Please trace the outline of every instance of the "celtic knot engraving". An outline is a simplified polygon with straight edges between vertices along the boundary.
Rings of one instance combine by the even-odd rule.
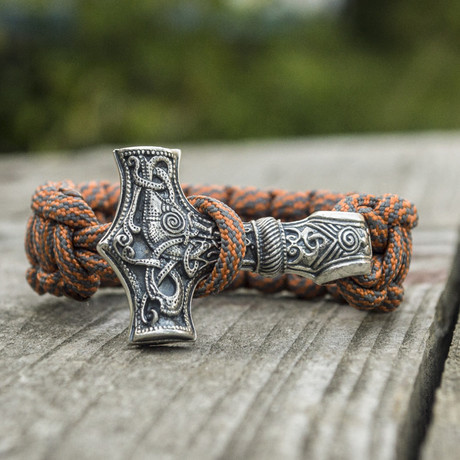
[[[330,212],[326,217],[317,212],[306,221],[295,222],[283,227],[286,235],[287,251],[287,271],[317,278],[322,276],[327,278],[327,273],[353,263],[356,267],[356,262],[362,259],[364,263],[371,257],[368,231],[359,220],[353,221],[343,213],[337,213],[333,217]]]
[[[102,249],[112,262],[114,267],[132,293],[132,338],[142,341],[142,335],[164,330],[194,335],[189,311],[185,311],[184,306],[189,306],[195,285],[205,274],[210,272],[219,252],[219,238],[215,224],[208,218],[197,213],[184,197],[178,182],[178,153],[164,149],[160,150],[123,149],[115,152],[121,175],[123,187],[118,218],[102,243]]]

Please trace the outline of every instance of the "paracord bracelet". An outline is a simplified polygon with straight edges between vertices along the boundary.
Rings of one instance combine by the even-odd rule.
[[[408,272],[412,249],[411,232],[418,220],[415,205],[394,195],[337,194],[325,191],[289,192],[281,190],[262,190],[252,187],[184,186],[182,192],[177,180],[179,151],[153,147],[135,147],[115,151],[122,180],[121,204],[116,212],[120,196],[120,185],[106,182],[92,182],[76,185],[69,181],[46,184],[38,188],[32,198],[33,213],[27,225],[26,252],[31,266],[27,271],[27,281],[38,294],[65,295],[78,300],[87,300],[99,287],[120,285],[120,277],[129,296],[132,313],[131,341],[156,343],[195,339],[195,333],[190,314],[190,300],[197,284],[195,295],[201,296],[219,292],[226,288],[253,288],[272,293],[287,290],[301,298],[310,299],[328,293],[358,309],[389,312],[398,307],[403,298],[403,282]],[[363,217],[369,233],[372,251],[365,274],[327,281],[347,273],[353,262],[358,270],[366,265],[365,236],[359,222],[350,213]],[[328,284],[319,285],[304,276],[320,279]],[[329,216],[322,211],[337,211]],[[296,222],[309,216],[312,220]],[[293,224],[281,224],[277,219]]]

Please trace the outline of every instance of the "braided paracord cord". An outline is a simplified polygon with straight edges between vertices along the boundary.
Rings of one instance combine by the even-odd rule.
[[[391,311],[398,307],[403,297],[403,283],[408,271],[412,250],[411,229],[416,226],[418,218],[415,206],[395,195],[376,196],[360,194],[338,194],[322,191],[313,191],[292,193],[281,190],[264,191],[251,187],[185,186],[184,193],[198,210],[209,215],[217,224],[221,237],[220,255],[210,276],[199,284],[195,295],[207,295],[231,288],[248,287],[272,293],[287,290],[302,298],[309,299],[329,293],[337,299],[343,299],[358,310]],[[31,266],[27,272],[27,281],[38,294],[50,293],[57,296],[65,295],[78,300],[88,299],[99,287],[120,285],[119,280],[106,262],[97,253],[96,246],[109,227],[115,213],[119,197],[119,186],[106,182],[93,182],[76,185],[68,182],[48,183],[38,188],[32,198],[33,214],[28,223],[26,238],[26,252]],[[373,253],[372,271],[369,275],[343,279],[324,286],[317,285],[310,280],[294,275],[284,275],[272,280],[253,273],[238,271],[245,253],[243,221],[268,216],[287,221],[299,220],[318,210],[355,211],[363,215],[370,230]]]

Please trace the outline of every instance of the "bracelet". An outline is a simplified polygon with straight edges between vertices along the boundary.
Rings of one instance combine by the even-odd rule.
[[[103,181],[75,185],[70,181],[47,183],[37,188],[32,198],[32,215],[28,222],[25,244],[27,256],[31,266],[27,271],[27,281],[36,292],[87,300],[99,287],[123,285],[128,295],[131,311],[130,341],[140,343],[162,343],[195,339],[196,335],[190,312],[191,297],[218,293],[225,289],[252,288],[271,293],[287,290],[306,300],[328,294],[362,310],[389,312],[398,307],[403,299],[403,282],[408,272],[412,250],[411,229],[416,226],[418,218],[415,205],[395,195],[340,194],[323,191],[289,192],[282,190],[261,190],[253,187],[180,185],[178,181],[179,151],[155,147],[134,147],[114,151],[121,178],[121,186]]]

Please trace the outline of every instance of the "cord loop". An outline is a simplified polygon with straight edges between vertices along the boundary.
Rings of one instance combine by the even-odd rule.
[[[120,283],[112,270],[96,251],[96,244],[108,228],[109,224],[101,224],[87,201],[92,203],[102,219],[104,215],[104,207],[99,205],[87,194],[86,201],[83,194],[91,188],[90,184],[77,190],[76,186],[70,181],[55,183],[49,182],[36,190],[32,200],[32,209],[34,213],[29,220],[26,235],[26,252],[31,266],[27,271],[26,277],[30,285],[40,294],[47,292],[57,296],[65,295],[78,300],[86,300],[96,292],[99,286],[113,286]],[[101,183],[97,188],[102,188],[101,193],[111,186],[107,183]]]
[[[213,219],[217,225],[221,239],[219,257],[213,268],[212,273],[198,285],[195,291],[195,295],[199,297],[219,293],[231,284],[235,278],[241,266],[245,253],[246,248],[244,238],[245,234],[243,224],[240,218],[233,209],[216,199],[205,196],[198,195],[188,197],[189,202],[200,212],[207,215]]]
[[[371,274],[336,281],[338,293],[350,304],[359,309],[369,310],[392,311],[401,303],[404,291],[402,284],[407,275],[412,251],[411,229],[416,225],[418,220],[416,208],[409,202],[394,195],[388,194],[379,197],[368,195],[353,194],[340,201],[334,209],[338,211],[358,212],[366,219],[370,233],[373,251]]]

